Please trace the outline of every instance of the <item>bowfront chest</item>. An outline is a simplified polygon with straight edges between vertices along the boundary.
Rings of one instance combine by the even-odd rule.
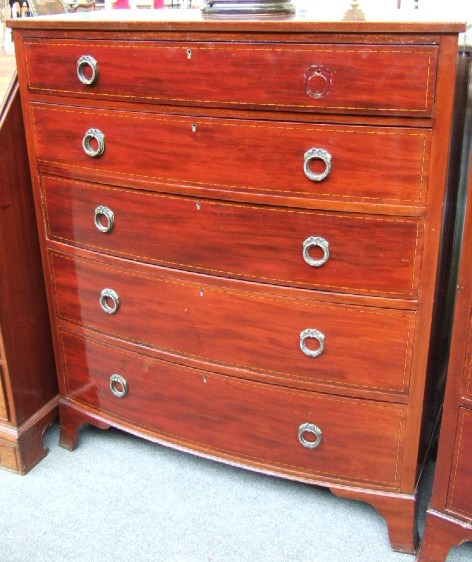
[[[370,502],[387,518],[392,548],[413,553],[415,546],[414,512],[417,480],[438,408],[423,405],[427,393],[435,394],[438,383],[427,368],[441,237],[443,209],[447,194],[447,173],[459,24],[312,22],[296,18],[284,21],[202,21],[196,11],[173,13],[164,10],[132,21],[121,15],[13,21],[33,179],[60,383],[61,444],[74,449],[81,423],[116,427],[163,444],[242,467],[328,487],[337,494]]]

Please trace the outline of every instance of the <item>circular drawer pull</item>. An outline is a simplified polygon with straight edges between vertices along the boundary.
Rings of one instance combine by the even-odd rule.
[[[329,93],[333,83],[333,71],[322,65],[312,65],[306,69],[304,79],[305,77],[305,85],[307,94],[314,99],[324,99]]]
[[[96,81],[98,74],[98,67],[97,62],[92,56],[88,55],[82,55],[77,61],[77,76],[80,82],[85,85],[92,85]]]
[[[106,288],[101,291],[99,302],[101,307],[103,311],[109,314],[115,314],[119,307],[120,302],[119,299],[119,295],[112,289]]]
[[[306,329],[300,333],[300,347],[302,351],[306,356],[314,358],[322,354],[324,350],[325,344],[324,345],[325,338],[324,334],[318,330],[314,329]],[[306,344],[306,340],[313,339],[317,340],[318,344],[318,348],[314,350],[310,349]]]
[[[329,152],[321,148],[313,148],[304,153],[304,172],[307,178],[312,181],[319,182],[325,179],[329,174],[331,170],[331,161],[332,157]],[[321,173],[313,173],[310,169],[309,165],[312,160],[320,160],[324,163],[325,167],[324,171]]]
[[[118,398],[122,398],[126,396],[128,392],[128,384],[125,378],[118,374],[112,374],[110,378],[109,385],[112,394]]]
[[[94,214],[94,222],[97,229],[101,232],[105,233],[109,232],[112,228],[114,223],[114,214],[112,210],[105,206],[101,206],[96,207]]]
[[[308,449],[313,449],[317,448],[320,444],[322,440],[322,431],[319,427],[314,424],[308,423],[304,423],[299,426],[298,433],[298,437],[300,444],[304,447]],[[305,439],[305,434],[310,434],[310,439]]]
[[[104,153],[105,147],[105,135],[98,129],[90,128],[85,134],[82,141],[82,145],[84,150],[87,155],[94,158],[99,156]],[[95,147],[91,144],[93,143],[97,146]]]
[[[315,237],[311,236],[306,239],[303,243],[303,258],[305,262],[309,265],[313,267],[320,267],[328,261],[329,257],[329,242],[325,239],[321,237]],[[323,254],[322,258],[318,259],[313,259],[310,255],[310,249],[318,247],[322,250]]]

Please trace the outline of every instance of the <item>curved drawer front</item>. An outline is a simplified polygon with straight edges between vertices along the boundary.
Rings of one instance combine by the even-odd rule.
[[[40,163],[68,168],[69,173],[95,178],[101,176],[121,181],[125,178],[135,184],[140,181],[181,188],[192,188],[197,193],[202,189],[220,192],[259,194],[284,198],[303,198],[308,202],[319,199],[377,204],[423,205],[426,199],[430,140],[429,130],[373,127],[355,127],[189,117],[144,113],[134,113],[38,104],[32,108],[37,154]],[[98,134],[103,134],[102,154],[90,157],[84,150],[83,142],[99,153]]]
[[[285,382],[302,387],[317,384],[356,387],[365,390],[405,393],[408,388],[415,313],[318,302],[295,290],[217,279],[196,274],[173,273],[169,270],[110,259],[106,264],[52,252],[50,254],[58,317],[133,342],[191,361],[208,364],[209,369],[229,368],[241,375]]]
[[[267,110],[326,111],[423,116],[432,114],[435,81],[437,46],[388,46],[277,44],[197,42],[185,43],[158,42],[54,41],[27,40],[25,46],[29,87],[31,91],[68,95],[78,95],[127,101],[137,100],[168,104],[234,108],[255,108]],[[84,61],[83,55],[93,58],[92,62]],[[85,78],[86,85],[80,82],[79,75]]]
[[[219,202],[109,187],[47,176],[42,178],[43,199],[46,204],[47,235],[50,239],[141,261],[222,276],[314,289],[400,298],[414,298],[417,294],[423,236],[423,219],[395,217],[385,217],[310,211]]]
[[[400,405],[332,397],[314,392],[296,391],[275,386],[227,377],[152,359],[67,332],[62,334],[66,395],[73,400],[96,408],[126,425],[126,420],[133,420],[133,429],[139,427],[165,442],[172,443],[224,459],[306,478],[327,478],[332,481],[356,481],[394,488],[399,486],[406,408]],[[310,449],[306,445],[319,441],[318,446]]]

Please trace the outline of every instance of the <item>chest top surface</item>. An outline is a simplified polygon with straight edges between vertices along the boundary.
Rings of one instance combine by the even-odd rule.
[[[183,31],[222,32],[228,31],[257,32],[334,33],[456,33],[465,31],[466,25],[462,22],[437,18],[425,20],[423,16],[415,12],[396,10],[378,13],[366,13],[364,21],[345,20],[343,11],[324,9],[315,17],[302,15],[279,19],[271,18],[215,18],[203,17],[199,10],[125,10],[86,12],[10,20],[8,25],[13,28],[34,29],[104,30],[115,31],[157,31],[176,32]]]

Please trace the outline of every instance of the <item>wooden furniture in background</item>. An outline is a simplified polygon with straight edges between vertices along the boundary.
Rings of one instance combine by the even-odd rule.
[[[166,445],[239,466],[330,488],[336,494],[369,502],[387,518],[392,548],[413,553],[416,545],[415,509],[417,484],[440,404],[441,382],[427,368],[440,242],[449,243],[448,229],[442,231],[456,69],[457,35],[463,24],[283,20],[240,21],[202,20],[198,12],[167,11],[140,14],[139,21],[119,13],[13,22],[18,64],[60,385],[61,444],[72,449],[77,445],[79,425],[113,426]]]
[[[0,407],[0,466],[24,474],[36,464],[47,453],[42,443],[44,430],[51,424],[57,414],[57,384],[39,245],[21,108],[13,57],[2,57],[0,61],[2,67],[0,129]],[[9,82],[7,86],[5,76],[9,76]]]
[[[421,550],[418,558],[418,562],[444,562],[451,547],[472,539],[472,184],[471,161],[472,139],[472,89],[469,93],[469,100],[464,151],[464,188],[462,194],[466,201],[464,228],[462,238],[454,320],[448,369],[446,390],[433,492],[426,518],[426,525]]]

